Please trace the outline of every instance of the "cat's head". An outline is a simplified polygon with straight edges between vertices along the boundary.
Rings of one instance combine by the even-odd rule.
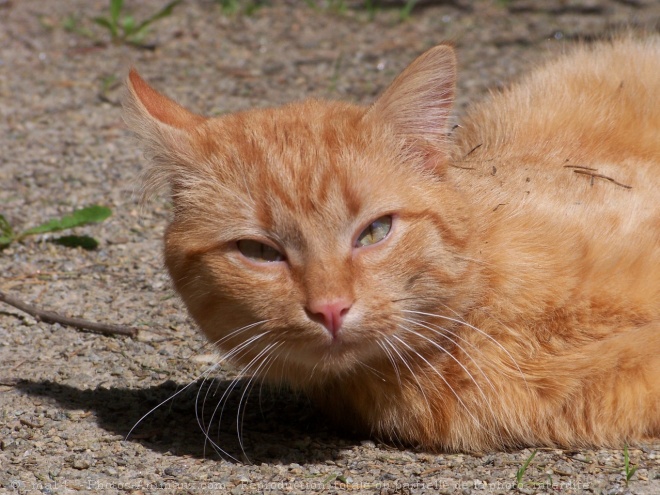
[[[435,313],[441,305],[457,310],[469,300],[469,265],[464,256],[470,244],[469,212],[460,194],[442,180],[448,151],[449,120],[455,85],[455,60],[452,48],[441,44],[416,59],[370,108],[342,103],[308,100],[278,108],[253,110],[210,119],[192,113],[154,90],[132,70],[128,79],[127,121],[141,138],[152,161],[147,187],[168,185],[172,195],[173,217],[165,238],[165,260],[178,292],[206,336],[234,360],[258,375],[281,374],[294,369],[302,382],[306,377],[346,372],[358,365],[388,359],[386,355],[426,346],[422,337],[404,330],[406,319],[426,319],[407,311]],[[418,325],[415,331],[424,335],[430,330]]]

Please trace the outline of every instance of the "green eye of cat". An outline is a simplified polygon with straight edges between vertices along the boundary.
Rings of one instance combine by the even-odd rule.
[[[263,263],[283,261],[285,258],[283,254],[269,245],[250,239],[246,239],[242,240],[238,240],[236,244],[239,251],[246,257],[252,260]]]
[[[383,240],[390,232],[392,224],[392,215],[386,215],[375,220],[366,228],[362,232],[357,239],[356,243],[356,247],[363,247],[375,244]]]

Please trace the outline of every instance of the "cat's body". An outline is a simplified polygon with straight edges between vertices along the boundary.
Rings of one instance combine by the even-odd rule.
[[[637,41],[631,36],[575,51],[473,109],[451,134],[447,128],[455,78],[453,51],[447,46],[436,47],[413,62],[372,107],[314,101],[208,119],[194,115],[153,91],[133,72],[130,79],[129,121],[146,142],[155,163],[150,182],[171,186],[175,214],[166,236],[165,259],[177,289],[200,327],[230,358],[264,380],[306,391],[335,419],[365,428],[375,435],[431,449],[474,450],[528,445],[615,446],[660,435],[660,39]]]

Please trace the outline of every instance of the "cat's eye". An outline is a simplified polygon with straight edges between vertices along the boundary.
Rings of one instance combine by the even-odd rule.
[[[249,239],[245,239],[243,240],[239,240],[236,244],[238,249],[245,257],[255,261],[263,263],[283,261],[285,258],[281,252],[269,245],[261,242]]]
[[[392,226],[392,215],[387,215],[379,218],[374,221],[361,232],[356,241],[356,247],[363,247],[375,244],[386,238],[390,231]]]

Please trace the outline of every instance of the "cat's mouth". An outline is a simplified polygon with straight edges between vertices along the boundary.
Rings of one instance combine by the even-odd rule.
[[[218,346],[225,355],[234,356],[230,359],[243,368],[252,370],[269,368],[271,364],[280,363],[275,367],[292,365],[299,369],[308,371],[314,374],[319,372],[334,374],[347,372],[361,364],[383,356],[382,346],[378,339],[366,334],[363,328],[348,325],[333,334],[319,325],[307,325],[282,327],[253,324],[243,328],[258,329],[246,336],[241,332],[235,332],[237,335],[214,340],[223,342]]]
[[[301,348],[297,348],[290,353],[291,360],[294,360],[300,365],[311,370],[324,371],[328,371],[334,373],[347,371],[360,363],[367,361],[376,354],[380,347],[338,335],[322,343],[309,344]]]

